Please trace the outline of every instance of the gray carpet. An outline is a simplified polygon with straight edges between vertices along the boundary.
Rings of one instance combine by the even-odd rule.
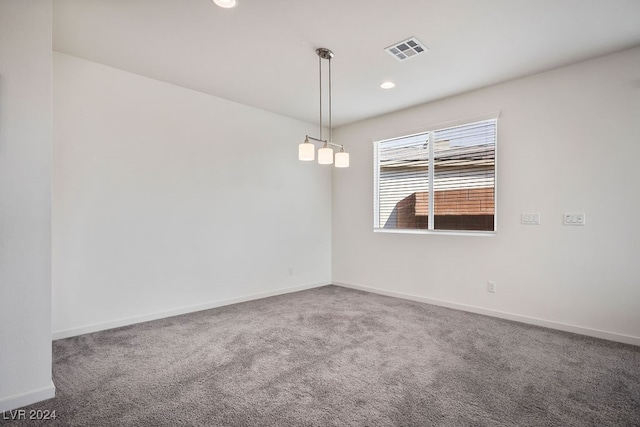
[[[26,408],[56,410],[57,419],[41,425],[102,426],[553,426],[640,426],[640,348],[399,299],[331,286],[279,296],[56,341],[53,345],[53,375],[58,397]],[[35,422],[0,422],[9,425],[31,425]]]

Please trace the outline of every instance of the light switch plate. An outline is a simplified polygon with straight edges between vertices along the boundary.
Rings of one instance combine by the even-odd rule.
[[[564,213],[563,218],[563,225],[580,226],[585,226],[586,224],[586,214],[584,213]]]
[[[521,216],[521,223],[527,225],[540,225],[540,213],[522,213]]]

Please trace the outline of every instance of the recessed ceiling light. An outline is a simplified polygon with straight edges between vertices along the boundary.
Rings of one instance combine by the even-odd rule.
[[[390,89],[394,87],[395,87],[395,83],[394,83],[390,81],[386,81],[381,84],[380,87],[384,89]]]
[[[214,3],[219,6],[223,8],[232,8],[237,6],[238,2],[238,0],[213,0]]]

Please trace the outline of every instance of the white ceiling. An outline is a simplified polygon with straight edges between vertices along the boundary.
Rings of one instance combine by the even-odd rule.
[[[234,9],[221,9],[208,0],[54,0],[54,50],[149,77],[313,123],[318,121],[318,59],[314,49],[325,46],[333,51],[333,124],[337,126],[630,47],[640,45],[640,0],[244,0]],[[414,35],[429,48],[429,52],[400,63],[383,51],[385,47]],[[395,81],[396,88],[384,91],[378,86],[385,80]]]

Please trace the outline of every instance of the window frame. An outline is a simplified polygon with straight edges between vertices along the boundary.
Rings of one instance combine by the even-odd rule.
[[[420,130],[415,130],[398,135],[372,139],[373,147],[373,232],[378,233],[412,234],[470,236],[496,236],[498,229],[498,122],[500,114],[499,111],[433,125]],[[428,223],[429,229],[409,228],[380,228],[380,179],[379,146],[382,143],[403,138],[408,138],[425,134],[429,134],[429,176],[430,186],[432,190],[435,171],[432,166],[434,162],[434,133],[439,131],[491,120],[495,121],[494,162],[493,178],[494,198],[493,230],[450,230],[434,228],[434,213],[433,208],[434,204],[434,191],[429,191],[429,216]]]

